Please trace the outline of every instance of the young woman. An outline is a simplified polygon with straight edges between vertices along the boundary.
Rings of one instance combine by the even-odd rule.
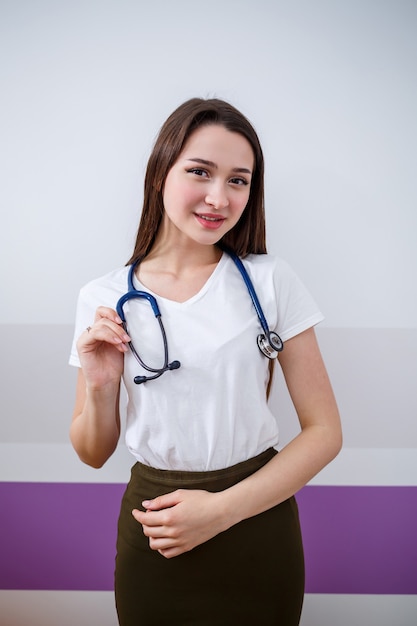
[[[224,101],[193,99],[180,106],[163,125],[150,157],[145,180],[144,204],[133,255],[127,265],[85,286],[80,294],[71,363],[80,368],[71,434],[72,443],[82,461],[99,469],[114,452],[120,436],[119,395],[122,378],[128,394],[126,444],[136,460],[121,508],[118,531],[115,583],[117,608],[120,625],[292,626],[299,623],[304,590],[303,550],[294,494],[335,457],[341,447],[341,429],[337,407],[312,327],[323,319],[313,299],[286,263],[266,253],[263,196],[263,154],[254,128],[240,112]],[[273,360],[277,355],[300,422],[301,433],[278,453],[278,424],[266,401]]]

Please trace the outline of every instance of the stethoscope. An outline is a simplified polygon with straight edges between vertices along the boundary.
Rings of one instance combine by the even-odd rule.
[[[128,344],[132,353],[139,364],[152,375],[147,375],[135,376],[134,381],[137,384],[158,378],[166,371],[178,369],[182,364],[177,360],[169,362],[168,347],[166,335],[159,308],[155,297],[151,294],[147,292],[135,289],[133,282],[136,269],[142,259],[140,259],[131,265],[128,275],[128,291],[118,301],[116,305],[116,310],[121,320],[124,330],[128,333],[126,318],[123,308],[126,302],[138,298],[147,300],[152,308],[155,317],[158,321],[163,340],[164,354],[164,365],[160,368],[153,368],[145,364],[136,350],[131,340]],[[278,354],[283,348],[283,342],[277,333],[270,331],[261,306],[252,282],[241,259],[231,251],[225,250],[234,262],[244,281],[256,312],[263,331],[257,337],[257,344],[262,354],[271,360],[276,358]]]

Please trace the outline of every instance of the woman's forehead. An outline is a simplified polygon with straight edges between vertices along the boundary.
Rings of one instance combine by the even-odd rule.
[[[189,136],[179,156],[182,159],[201,159],[210,161],[214,165],[219,165],[224,163],[228,163],[234,168],[253,170],[254,164],[254,155],[252,147],[248,140],[241,133],[230,131],[220,124],[211,124],[199,127]]]

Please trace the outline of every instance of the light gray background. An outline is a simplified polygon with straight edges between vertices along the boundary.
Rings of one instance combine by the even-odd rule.
[[[405,0],[303,0],[293,1],[215,0],[202,4],[190,0],[116,1],[3,0],[0,4],[1,102],[1,201],[4,217],[1,238],[3,303],[0,320],[4,324],[72,324],[76,294],[81,283],[125,262],[130,253],[141,204],[142,174],[157,130],[173,108],[190,96],[220,96],[240,107],[255,124],[264,147],[267,167],[267,212],[270,251],[285,257],[300,273],[324,309],[329,327],[416,327],[417,311],[415,269],[417,265],[415,172],[417,137],[416,35],[417,3]]]

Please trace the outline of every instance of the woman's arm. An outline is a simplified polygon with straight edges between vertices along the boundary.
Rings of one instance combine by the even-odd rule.
[[[81,368],[78,373],[76,399],[70,431],[70,437],[72,444],[80,459],[85,463],[95,468],[101,468],[115,450],[120,434],[119,399],[119,385],[109,386],[104,389],[87,389],[83,372]]]
[[[293,403],[297,412],[302,431],[278,454],[262,468],[246,479],[226,490],[219,493],[180,490],[143,503],[147,512],[133,511],[134,516],[143,526],[145,534],[150,537],[150,546],[168,558],[189,550],[239,522],[269,509],[290,497],[302,487],[339,453],[342,442],[341,426],[338,409],[313,329],[310,329],[287,341],[279,359]]]
[[[120,394],[120,382],[123,369],[124,356],[129,338],[120,324],[121,320],[112,309],[101,307],[97,311],[94,324],[80,336],[77,345],[81,366],[78,376],[75,404],[70,432],[72,445],[83,462],[97,468],[101,467],[115,450],[120,434],[119,398]]]
[[[310,329],[286,342],[285,347],[279,358],[289,392],[299,419],[301,431],[285,448],[260,470],[240,483],[223,493],[227,501],[226,505],[234,523],[257,514],[283,501],[295,493],[307,483],[337,455],[342,446],[342,434],[339,414],[336,402],[317,342],[314,330]]]

